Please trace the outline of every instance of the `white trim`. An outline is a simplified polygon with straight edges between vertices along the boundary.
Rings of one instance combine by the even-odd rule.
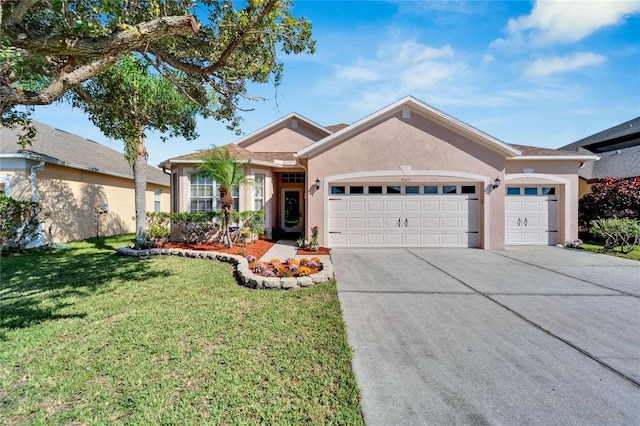
[[[505,186],[507,181],[525,178],[534,178],[546,180],[564,185],[564,191],[565,195],[563,200],[564,204],[563,208],[565,213],[564,222],[564,228],[565,236],[563,241],[569,241],[571,238],[571,208],[570,210],[571,202],[571,181],[567,179],[558,176],[540,173],[518,173],[512,174],[505,175]],[[540,185],[538,182],[531,185]],[[560,239],[557,243],[563,243]]]
[[[555,156],[551,155],[533,155],[529,156],[523,155],[522,156],[514,157],[507,158],[506,160],[513,161],[538,160],[546,160],[563,161],[561,160],[570,161],[596,161],[600,159],[600,156],[596,155],[559,155]]]
[[[411,108],[418,113],[420,113],[454,131],[465,135],[493,150],[502,153],[508,157],[522,155],[521,151],[487,134],[440,111],[410,96],[407,96],[384,108],[331,135],[324,138],[302,149],[295,154],[299,157],[310,154],[323,148],[328,148],[332,147],[334,143],[338,143],[340,138],[356,132],[370,123],[395,110],[402,107]]]
[[[323,189],[324,193],[323,208],[323,242],[328,245],[329,237],[329,201],[329,184],[338,181],[346,179],[372,177],[413,176],[437,176],[470,179],[484,183],[481,189],[483,196],[481,200],[483,207],[483,221],[482,225],[483,239],[483,249],[490,249],[490,195],[486,191],[487,186],[493,181],[492,177],[469,173],[456,171],[424,170],[410,170],[405,174],[400,170],[384,170],[380,171],[373,171],[355,172],[337,175],[328,176],[323,178]]]

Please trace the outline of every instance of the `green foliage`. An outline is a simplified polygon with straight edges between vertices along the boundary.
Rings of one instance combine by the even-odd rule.
[[[584,195],[579,202],[579,225],[584,229],[588,229],[594,220],[617,217],[620,218],[628,217],[636,220],[640,220],[640,178],[628,179],[603,178],[601,182],[594,184],[591,189],[591,193]]]
[[[171,218],[170,213],[161,212],[146,213],[146,221],[147,237],[150,243],[155,244],[168,241],[171,233]]]
[[[231,209],[233,202],[231,191],[233,187],[237,187],[245,183],[246,179],[244,175],[244,164],[235,158],[226,147],[214,148],[201,152],[200,157],[202,161],[194,171],[194,175],[210,177],[220,186],[220,195],[223,214],[223,221],[222,225],[226,235],[226,243],[230,248],[232,245],[232,238],[229,230]]]
[[[2,246],[17,248],[22,251],[28,243],[35,239],[39,234],[41,222],[40,203],[29,201],[20,201],[0,194],[0,253],[2,250]]]
[[[607,218],[593,221],[591,230],[594,235],[599,238],[604,238],[604,250],[612,250],[616,247],[620,247],[622,252],[626,254],[632,252],[637,247],[640,242],[640,222],[630,218]]]
[[[191,96],[193,88],[206,87],[208,91],[217,93],[219,102],[211,109],[215,119],[227,121],[230,128],[237,130],[240,122],[236,107],[241,99],[250,98],[246,87],[248,82],[261,83],[272,81],[277,85],[281,78],[283,67],[278,58],[279,51],[286,54],[313,53],[315,48],[311,35],[311,24],[305,19],[292,16],[293,2],[286,0],[250,0],[242,3],[229,0],[211,0],[195,2],[180,0],[125,2],[114,0],[54,0],[50,2],[26,2],[18,0],[4,0],[2,4],[0,27],[0,108],[3,120],[11,118],[5,114],[16,105],[36,105],[49,104],[59,99],[68,91],[93,78],[125,56],[133,54],[143,61],[143,66],[169,78],[182,94]],[[190,78],[174,78],[180,71]]]

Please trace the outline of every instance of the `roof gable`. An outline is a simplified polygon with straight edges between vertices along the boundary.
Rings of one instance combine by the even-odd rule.
[[[234,144],[255,152],[294,152],[319,140],[331,134],[332,131],[296,113],[292,113],[234,142]],[[284,131],[289,131],[288,135],[284,137],[278,138],[276,134]],[[296,147],[289,150],[288,145],[293,145]],[[282,144],[283,140],[287,140],[287,144]],[[293,134],[297,137],[292,138]]]
[[[301,157],[312,155],[326,150],[346,140],[352,135],[401,110],[404,118],[413,113],[419,114],[457,133],[465,136],[479,144],[508,157],[517,156],[521,154],[519,150],[499,140],[428,105],[410,96],[408,96],[392,104],[318,141],[298,151],[297,155]]]
[[[133,170],[122,153],[106,146],[71,133],[50,127],[42,123],[35,121],[33,123],[37,132],[31,145],[23,150],[17,143],[20,130],[0,126],[0,154],[26,157],[45,162],[129,179],[133,179]],[[147,165],[147,182],[169,186],[169,177],[158,168]]]

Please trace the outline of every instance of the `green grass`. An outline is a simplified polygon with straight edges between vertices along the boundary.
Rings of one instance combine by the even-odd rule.
[[[0,293],[0,424],[58,425],[62,424],[362,424],[359,395],[351,367],[351,357],[334,282],[298,291],[250,290],[235,284],[230,265],[203,260],[167,256],[138,259],[115,256],[113,248],[131,243],[131,235],[71,243],[69,248],[2,257]]]
[[[614,248],[614,251],[604,251],[604,246],[593,242],[587,243],[582,243],[581,248],[587,251],[602,253],[634,260],[640,261],[640,246],[636,247],[634,250],[629,253],[622,253],[620,247]]]

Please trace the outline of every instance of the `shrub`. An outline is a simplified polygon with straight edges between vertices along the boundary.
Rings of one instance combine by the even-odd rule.
[[[24,250],[27,244],[37,238],[40,232],[40,226],[42,222],[40,216],[40,203],[29,201],[20,201],[0,194],[0,253],[3,246],[16,247],[20,250]]]
[[[604,250],[611,250],[616,247],[620,246],[623,254],[629,253],[634,250],[636,246],[640,243],[640,223],[636,220],[628,218],[607,218],[593,221],[591,230],[594,236],[604,238]]]
[[[636,220],[640,220],[640,178],[628,179],[603,178],[601,182],[594,184],[591,189],[591,193],[584,195],[579,202],[579,224],[583,230],[587,230],[591,225],[594,220],[609,218],[631,218]]]

